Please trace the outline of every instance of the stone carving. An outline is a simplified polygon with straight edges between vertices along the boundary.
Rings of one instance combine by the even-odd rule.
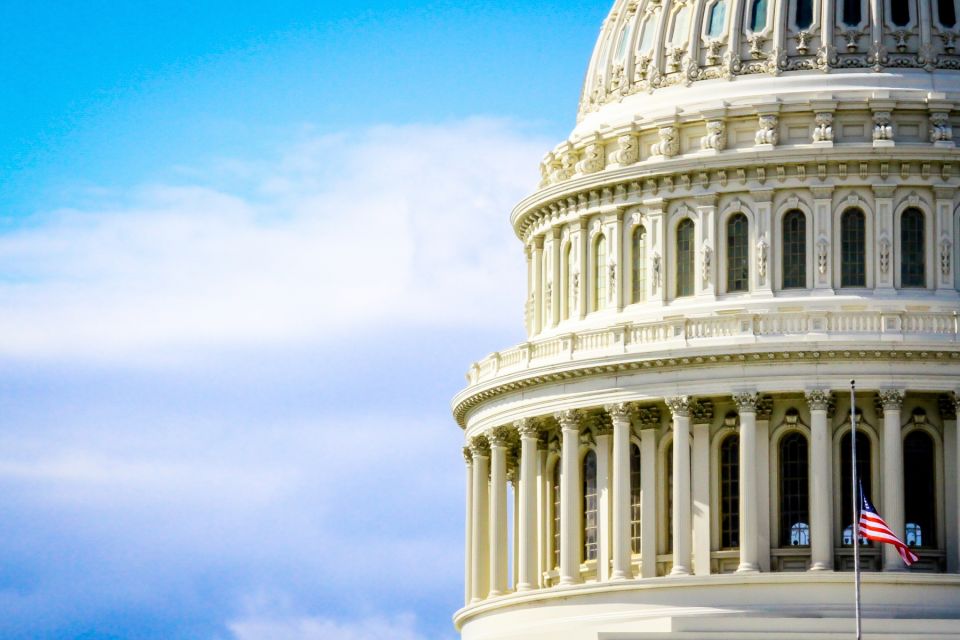
[[[756,413],[759,400],[759,395],[755,392],[738,392],[731,395],[740,413]]]
[[[513,436],[513,432],[509,427],[503,426],[497,426],[490,430],[487,436],[491,447],[506,447],[511,443]]]
[[[833,401],[833,395],[831,391],[822,389],[813,389],[805,392],[805,399],[811,411],[828,411]]]
[[[469,446],[474,458],[481,457],[488,457],[490,453],[490,447],[488,439],[482,435],[472,437]]]
[[[807,55],[809,48],[809,42],[811,38],[811,33],[808,31],[801,31],[796,34],[795,38],[797,43],[796,48],[797,52],[801,55]]]
[[[702,424],[712,421],[714,413],[714,409],[712,401],[708,399],[704,399],[698,401],[694,400],[691,406],[691,410],[694,423]]]
[[[930,140],[932,143],[941,142],[947,142],[952,141],[952,127],[949,120],[949,114],[946,112],[934,112],[930,114],[930,125],[929,130]]]
[[[579,291],[579,272],[574,272],[572,276],[572,284],[571,307],[576,308],[578,303],[577,303]]]
[[[833,131],[832,126],[833,118],[833,114],[829,112],[821,112],[815,114],[815,127],[813,131],[812,138],[813,142],[829,142],[833,141]]]
[[[618,137],[617,143],[618,145],[618,150],[615,155],[616,162],[621,165],[629,165],[637,162],[639,158],[636,138],[632,135],[626,134]]]
[[[755,144],[760,145],[767,144],[775,146],[778,142],[778,133],[777,129],[779,120],[777,115],[760,115],[758,121],[758,130],[755,135]]]
[[[637,408],[637,418],[641,428],[658,427],[661,423],[661,412],[659,407],[655,405],[651,406]]]
[[[521,438],[532,438],[537,439],[540,435],[540,429],[534,420],[529,418],[524,418],[514,422],[514,425],[518,432]]]
[[[888,273],[890,260],[890,240],[886,237],[882,237],[879,243],[879,260],[880,270],[882,274]]]
[[[885,141],[893,139],[893,130],[891,114],[889,111],[878,111],[873,114],[873,121],[874,125],[872,138],[876,141]]]
[[[608,296],[611,300],[614,297],[615,293],[617,270],[616,262],[612,261],[608,264],[609,282],[608,292]]]
[[[846,42],[846,48],[848,53],[856,53],[859,47],[858,45],[859,39],[863,34],[862,32],[856,29],[850,29],[845,31],[841,34],[844,38]]]
[[[705,244],[702,249],[702,275],[704,286],[707,286],[711,278],[712,258],[712,248],[707,244]]]
[[[938,405],[940,413],[942,419],[947,420],[956,420],[958,406],[956,394],[952,393],[945,393],[938,396]]]
[[[952,242],[946,237],[941,240],[940,247],[940,265],[942,277],[947,277],[950,275],[951,267]]]
[[[568,409],[561,411],[555,413],[554,417],[560,425],[562,430],[579,430],[580,417],[577,411]]]
[[[885,389],[877,392],[877,397],[884,410],[899,410],[902,406],[905,394],[903,390],[897,389]]]
[[[462,453],[466,463],[471,464],[473,460],[473,454],[471,448],[468,446],[464,446],[462,449]]]
[[[548,281],[545,286],[544,294],[543,298],[545,308],[550,309],[552,302],[552,282]]]
[[[583,152],[583,158],[576,165],[577,172],[581,174],[590,174],[598,172],[604,169],[605,162],[605,158],[603,146],[598,143],[590,143],[585,148]]]
[[[693,401],[692,396],[675,396],[673,397],[668,397],[664,400],[668,408],[674,416],[686,417],[690,417]]]
[[[757,269],[759,278],[761,283],[764,283],[767,269],[768,249],[768,244],[764,235],[759,240],[757,246]]]
[[[634,78],[634,82],[638,84],[644,82],[647,78],[651,59],[649,55],[641,55],[635,60]]]
[[[658,252],[654,252],[652,256],[652,288],[654,293],[657,291],[661,283],[662,259]]]
[[[632,414],[631,406],[627,403],[619,403],[615,404],[610,404],[605,406],[605,409],[614,423],[623,422],[629,422]]]
[[[723,120],[711,120],[706,123],[707,134],[701,138],[701,148],[705,150],[715,150],[720,151],[724,149],[726,144],[725,124]]]
[[[669,126],[660,127],[658,132],[659,142],[655,143],[651,147],[651,154],[657,156],[671,157],[675,155],[679,152],[679,141],[676,127],[669,124]]]
[[[821,276],[826,274],[827,269],[828,251],[828,243],[826,239],[821,237],[817,243],[817,266],[818,272]]]

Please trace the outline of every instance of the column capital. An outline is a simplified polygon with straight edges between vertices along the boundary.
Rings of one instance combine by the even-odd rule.
[[[607,404],[604,408],[614,423],[623,422],[629,422],[633,414],[632,406],[628,403]]]
[[[540,430],[534,419],[530,418],[523,418],[513,422],[514,427],[522,438],[530,438],[537,439],[540,435]]]
[[[959,407],[960,403],[958,403],[956,394],[952,393],[939,394],[938,401],[938,406],[941,418],[945,420],[956,420],[957,416],[957,411]]]
[[[683,395],[679,396],[674,396],[665,398],[665,402],[672,415],[676,417],[690,417],[693,406],[694,400],[690,395]]]
[[[828,411],[833,401],[833,395],[832,391],[824,389],[810,389],[805,392],[805,398],[809,408],[812,411]]]
[[[900,410],[905,396],[905,390],[892,388],[890,389],[882,389],[877,392],[877,396],[884,410]]]
[[[660,408],[656,405],[650,405],[652,406],[641,407],[636,410],[637,418],[641,429],[646,429],[659,427],[661,423],[661,413]]]
[[[490,449],[489,440],[484,435],[479,435],[472,438],[469,446],[475,460],[477,457],[488,457],[490,453]]]
[[[562,430],[579,430],[581,421],[579,413],[577,410],[568,409],[554,413],[555,418],[560,425]]]
[[[511,442],[513,434],[513,430],[509,427],[505,426],[497,426],[490,430],[487,436],[491,447],[508,447]]]
[[[472,450],[470,446],[464,446],[462,449],[462,453],[464,458],[467,465],[471,465],[473,461],[473,454]]]
[[[732,397],[737,407],[739,413],[756,413],[760,399],[760,396],[754,391],[745,391],[732,394]]]
[[[692,417],[695,424],[702,424],[711,422],[714,414],[713,411],[714,407],[712,401],[708,399],[701,400],[694,400],[691,406]]]

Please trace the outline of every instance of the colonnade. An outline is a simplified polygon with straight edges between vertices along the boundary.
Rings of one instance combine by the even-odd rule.
[[[588,411],[568,409],[547,417],[524,418],[473,437],[463,451],[467,462],[466,603],[477,603],[486,598],[558,584],[573,585],[582,582],[583,511],[581,489],[581,448]],[[590,437],[597,459],[599,530],[596,570],[590,580],[615,581],[657,577],[657,443],[660,411],[630,403],[616,403],[602,407],[603,421],[596,421],[598,407],[591,407]],[[685,394],[661,399],[670,414],[669,433],[672,437],[671,518],[669,525],[672,538],[671,576],[711,574],[711,522],[701,507],[711,503],[710,420],[703,420],[701,400]],[[739,540],[737,573],[752,574],[770,567],[769,529],[763,530],[770,490],[761,467],[769,458],[759,452],[770,434],[767,423],[773,398],[744,390],[722,400],[735,406],[739,437]],[[834,487],[834,430],[829,416],[834,397],[828,389],[805,390],[803,399],[809,412],[809,571],[834,570],[835,544],[835,495],[846,488]],[[902,440],[904,389],[889,388],[876,391],[875,402],[882,410],[881,499],[873,499],[892,530],[904,535],[904,464]],[[559,436],[560,493],[559,498],[559,549],[557,567],[547,552],[552,529],[547,523],[550,508],[547,430]],[[630,446],[638,443],[641,476],[639,553],[631,547],[631,475]],[[508,579],[507,469],[512,463],[515,494],[513,585]],[[949,483],[956,484],[956,469],[960,451],[954,416],[951,421]],[[895,549],[884,544],[882,569],[892,571],[905,569]],[[955,520],[947,523],[949,544],[957,546],[957,504],[947,508]],[[949,570],[956,570],[960,549],[950,549]],[[957,396],[950,394],[951,411],[956,411]],[[555,579],[544,578],[555,570]]]

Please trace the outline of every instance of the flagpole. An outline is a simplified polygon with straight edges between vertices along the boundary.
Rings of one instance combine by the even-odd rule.
[[[852,465],[851,463],[853,521],[851,526],[854,552],[855,600],[856,640],[861,640],[861,594],[860,571],[859,542],[859,505],[856,442],[857,438],[857,429],[855,407],[855,380],[850,381],[850,410],[851,432],[851,449]]]

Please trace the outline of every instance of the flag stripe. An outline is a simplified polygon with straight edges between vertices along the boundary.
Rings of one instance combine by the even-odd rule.
[[[879,515],[863,493],[861,487],[861,496],[862,508],[858,525],[858,535],[871,540],[893,545],[904,562],[908,566],[917,562],[919,558],[889,527]]]

